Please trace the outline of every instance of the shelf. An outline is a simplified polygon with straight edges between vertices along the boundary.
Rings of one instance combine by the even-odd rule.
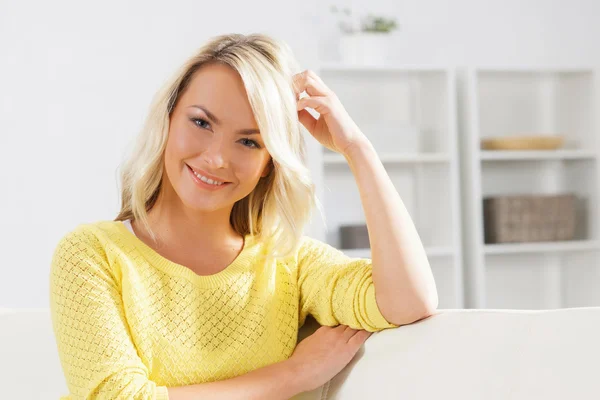
[[[482,161],[492,161],[527,160],[535,161],[536,160],[574,160],[595,159],[597,156],[594,151],[584,150],[539,150],[535,151],[525,150],[506,151],[500,150],[485,150],[480,152],[480,157]]]
[[[594,289],[597,283],[588,272],[600,265],[599,211],[597,205],[600,198],[600,153],[598,145],[598,70],[595,66],[555,65],[490,66],[467,68],[461,72],[461,83],[458,88],[459,120],[463,131],[459,143],[461,150],[460,165],[465,257],[465,292],[468,308],[560,308],[578,303],[597,302]],[[576,209],[576,240],[515,243],[485,243],[483,200],[489,196],[534,194],[545,195],[571,193],[577,196]],[[494,150],[482,147],[482,139],[507,138],[518,135],[561,135],[565,144],[555,149]]]
[[[397,62],[377,65],[355,65],[337,62],[320,64],[318,70],[330,89],[334,91],[355,122],[368,137],[379,159],[389,173],[389,179],[397,191],[424,243],[431,244],[443,244],[443,246],[425,246],[427,257],[435,257],[432,268],[440,288],[440,299],[449,308],[460,308],[464,304],[461,277],[462,262],[458,162],[455,85],[456,81],[454,67],[441,65],[403,65]],[[328,221],[328,230],[321,229],[321,237],[333,243],[342,243],[339,227],[365,219],[360,189],[349,170],[348,161],[344,155],[314,146],[315,170],[323,195],[323,203]],[[344,254],[356,258],[371,258],[371,249],[340,249]]]
[[[363,65],[359,64],[350,64],[335,62],[329,62],[327,63],[322,63],[319,67],[319,71],[332,72],[341,72],[348,71],[346,72],[375,71],[398,72],[444,72],[448,69],[427,65],[408,65],[389,63],[391,64],[373,64],[371,65],[367,64]]]
[[[593,240],[575,240],[573,241],[541,242],[529,243],[486,244],[483,249],[487,255],[510,254],[554,252],[588,251],[591,250],[600,250],[600,242]]]
[[[405,153],[380,153],[379,156],[383,163],[444,163],[450,161],[450,156],[445,153],[419,153],[415,154]],[[343,155],[335,153],[323,154],[323,160],[325,164],[347,164],[347,161]]]
[[[452,246],[427,246],[426,249],[426,253],[428,257],[435,257],[452,256],[454,253]],[[368,249],[341,249],[344,253],[351,257],[362,258],[371,258],[371,250],[367,248]]]
[[[541,65],[519,66],[483,66],[481,65],[474,68],[478,73],[491,74],[546,74],[550,73],[557,74],[557,73],[564,74],[574,74],[589,73],[594,71],[595,67],[590,65]]]

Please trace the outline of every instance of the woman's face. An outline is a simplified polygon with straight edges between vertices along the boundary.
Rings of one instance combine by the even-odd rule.
[[[247,196],[256,186],[260,178],[269,174],[271,158],[265,147],[259,131],[242,81],[237,72],[227,66],[216,64],[202,66],[194,75],[187,89],[178,101],[171,115],[168,139],[165,154],[165,168],[168,179],[177,195],[186,206],[205,211],[212,211],[232,206],[237,201]],[[214,181],[202,182],[208,178]],[[224,182],[215,186],[215,180],[219,183]]]

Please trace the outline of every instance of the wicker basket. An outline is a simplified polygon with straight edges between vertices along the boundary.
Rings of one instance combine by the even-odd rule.
[[[560,195],[550,195],[502,196],[485,198],[483,203],[485,243],[531,242],[568,240],[573,239],[575,231],[575,208],[576,196],[572,194],[562,194]]]
[[[542,135],[526,135],[521,136],[516,136],[500,137],[481,139],[481,148],[487,150],[554,150],[563,146],[564,142],[564,137],[560,136]]]

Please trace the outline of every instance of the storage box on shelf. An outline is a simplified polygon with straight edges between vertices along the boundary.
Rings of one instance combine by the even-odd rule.
[[[576,196],[568,193],[563,195],[555,195],[497,196],[485,198],[483,207],[484,215],[484,231],[485,243],[497,243],[555,241],[573,240],[575,230],[575,206]]]
[[[598,281],[600,260],[597,201],[599,192],[598,177],[597,104],[595,99],[598,88],[597,72],[592,68],[564,69],[513,68],[509,69],[471,68],[463,71],[459,93],[462,137],[461,144],[465,256],[467,271],[467,305],[478,308],[560,308],[600,303],[600,297],[594,292],[575,292],[577,280],[587,280],[593,273]],[[557,196],[574,194],[574,231],[572,240],[491,244],[485,242],[484,199],[509,196]],[[557,139],[554,147],[549,144],[548,137]],[[537,224],[550,223],[548,217]],[[490,148],[511,148],[507,150],[490,150]],[[547,136],[543,141],[537,135]],[[581,272],[589,269],[587,276]]]
[[[318,69],[318,74],[338,96],[353,119],[373,144],[403,202],[415,224],[428,255],[438,290],[440,308],[463,308],[462,248],[460,241],[460,211],[456,127],[455,72],[449,68],[411,67],[355,67],[336,64],[327,64]],[[323,231],[324,240],[341,249],[340,226],[367,224],[356,181],[344,157],[323,148],[321,168],[317,172],[317,182],[321,182],[322,195],[327,221],[327,232]],[[342,249],[348,256],[371,258],[370,248]]]

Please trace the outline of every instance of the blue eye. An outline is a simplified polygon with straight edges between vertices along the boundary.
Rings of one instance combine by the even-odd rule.
[[[207,129],[210,127],[210,123],[209,123],[205,120],[202,118],[191,118],[191,121],[199,127],[203,129]],[[206,124],[208,126],[201,126],[202,123]]]
[[[202,129],[204,129],[209,130],[211,126],[209,122],[202,118],[190,118],[191,121],[197,126]],[[252,148],[256,148],[258,149],[262,147],[255,141],[250,139],[244,138],[246,139],[241,139],[242,143],[247,147]]]
[[[249,143],[251,145],[246,145],[248,147],[260,148],[260,145],[256,142],[252,140],[246,138],[241,140],[241,141],[245,143]]]

